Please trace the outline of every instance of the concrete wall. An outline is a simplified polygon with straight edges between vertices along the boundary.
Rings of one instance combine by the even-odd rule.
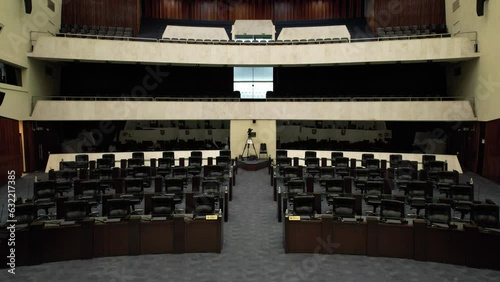
[[[255,152],[251,145],[249,155],[259,154],[260,150],[260,143],[266,143],[268,156],[275,157],[276,153],[276,120],[256,120],[255,123],[251,120],[231,120],[230,125],[230,145],[232,158],[242,155],[248,138],[247,131],[251,127],[256,134],[256,137],[252,138],[255,146]],[[247,156],[247,151],[245,151],[243,157]]]
[[[204,27],[194,27],[182,26],[168,25],[165,30],[163,34],[162,38],[181,38],[190,39],[188,38],[195,39],[211,39],[226,40],[230,40],[224,28]]]
[[[476,13],[476,1],[460,0],[460,7],[453,12],[453,4],[456,0],[446,0],[446,11],[447,23],[450,33],[462,33],[476,31],[478,35],[478,46],[480,54],[480,59],[459,63],[449,68],[448,78],[449,90],[453,96],[460,96],[475,97],[477,114],[480,121],[488,121],[500,118],[500,113],[499,109],[500,101],[500,70],[499,66],[500,58],[500,52],[497,51],[500,47],[500,37],[498,31],[500,24],[500,3],[497,1],[485,1],[485,15],[479,18]],[[463,38],[475,39],[475,34],[462,34]],[[459,69],[462,74],[457,74]]]
[[[352,120],[369,121],[373,120],[386,121],[472,121],[476,120],[469,101],[452,101],[392,102],[172,102],[153,101],[149,102],[99,101],[38,101],[30,120],[187,120],[246,120],[250,119],[267,120]]]
[[[30,33],[34,31],[55,32],[60,29],[61,7],[60,1],[53,1],[55,4],[55,11],[50,10],[47,6],[47,1],[33,1],[32,14],[26,14],[24,1],[16,0],[3,0],[0,4],[0,23],[5,26],[0,34],[0,61],[20,68],[22,72],[22,86],[15,86],[0,83],[0,92],[6,93],[6,97],[0,109],[0,116],[21,120],[28,118],[31,110],[31,95],[57,95],[59,91],[59,65],[56,63],[49,64],[52,71],[52,76],[47,76],[45,73],[47,63],[40,61],[29,59],[26,54],[31,51]],[[33,33],[31,38],[36,38],[37,34]]]
[[[222,45],[146,42],[138,42],[45,36],[38,40],[33,52],[30,56],[41,59],[93,61],[108,62],[133,62],[165,64],[196,65],[263,66],[344,64],[394,62],[406,61],[411,62],[433,60],[445,61],[449,60],[457,61],[475,58],[479,55],[474,53],[473,46],[467,38],[460,37],[406,40],[396,40],[376,42],[365,42],[334,44],[280,45]]]

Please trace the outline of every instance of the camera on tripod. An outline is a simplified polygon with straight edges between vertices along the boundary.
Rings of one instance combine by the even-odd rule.
[[[250,137],[251,137],[253,129],[252,128],[248,128],[247,133],[249,138]]]

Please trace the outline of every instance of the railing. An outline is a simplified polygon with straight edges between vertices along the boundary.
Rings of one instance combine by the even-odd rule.
[[[223,97],[206,98],[202,97],[123,97],[99,97],[77,96],[32,96],[32,104],[31,113],[32,113],[38,101],[121,101],[131,101],[164,102],[168,101],[177,102],[253,102],[257,101],[262,102],[396,102],[439,101],[469,101],[471,105],[474,114],[476,117],[475,102],[475,97],[350,97],[296,98],[289,97],[277,98],[251,99],[243,99],[239,98]]]
[[[356,39],[340,38],[334,38],[326,39],[322,38],[305,40],[301,39],[291,40],[262,40],[258,41],[242,40],[216,40],[204,39],[182,38],[166,38],[162,39],[138,37],[112,36],[102,35],[77,34],[69,33],[58,33],[54,34],[49,32],[32,31],[30,34],[31,46],[38,40],[34,38],[33,34],[44,34],[57,37],[78,38],[98,39],[105,40],[115,40],[128,41],[145,42],[168,43],[194,44],[227,45],[253,45],[257,46],[268,45],[302,45],[325,44],[335,44],[363,42],[372,42],[394,40],[408,40],[415,39],[438,38],[447,38],[461,34],[473,33],[475,32],[468,32],[458,33],[453,35],[448,33],[440,34],[405,35],[401,36],[379,37],[355,38]],[[477,46],[477,32],[476,35],[476,39],[470,41],[476,41],[475,46]]]

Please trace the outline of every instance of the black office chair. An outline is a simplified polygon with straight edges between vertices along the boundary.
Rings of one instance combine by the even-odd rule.
[[[452,207],[454,211],[460,212],[460,220],[464,220],[466,214],[468,214],[472,211],[474,204],[474,186],[469,184],[455,184],[450,186],[450,197],[452,201]]]
[[[425,170],[429,170],[429,165],[428,167],[429,162],[434,161],[436,160],[436,156],[434,155],[422,155],[422,161],[423,169]]]
[[[390,164],[389,162],[390,168],[396,168],[398,166],[399,162],[403,160],[403,159],[402,155],[398,154],[392,154],[388,157],[390,157]]]
[[[157,175],[160,175],[164,177],[171,175],[173,164],[174,166],[174,160],[171,158],[159,158],[158,161],[157,172],[156,170]]]
[[[89,208],[89,212],[92,208],[93,207],[97,207],[100,202],[99,191],[100,191],[99,182],[96,180],[91,180],[87,181],[81,181],[80,183],[81,195],[77,195],[80,200],[83,200],[87,201]]]
[[[221,185],[219,181],[218,180],[214,180],[208,179],[210,180],[203,180],[201,184],[202,188],[202,193],[210,195],[214,195],[218,196],[220,194],[221,190]]]
[[[354,184],[356,188],[357,189],[362,190],[360,191],[364,194],[367,181],[370,180],[370,170],[365,168],[358,168],[353,172],[355,173]]]
[[[266,143],[262,143],[260,144],[259,153],[259,159],[261,155],[265,155],[265,158],[267,158],[268,154],[267,149],[267,145]]]
[[[132,159],[139,159],[143,161],[139,164],[141,165],[144,165],[144,153],[142,152],[133,152],[132,155]]]
[[[181,178],[165,178],[165,193],[173,195],[175,200],[177,204],[182,202],[184,198],[184,194],[185,184],[183,179]]]
[[[110,161],[107,162],[109,162],[109,166],[110,168],[115,167],[115,154],[111,154],[113,153],[109,154],[104,154],[102,155],[102,159],[106,159]]]
[[[61,170],[59,171],[50,171],[49,174],[49,180],[53,180],[55,181],[57,186],[57,190],[61,197],[62,195],[63,197],[63,193],[69,193],[71,190],[73,186],[73,180],[76,176],[76,171],[68,170]]]
[[[282,157],[284,158],[288,157],[287,151],[285,150],[276,150],[276,157],[277,159]]]
[[[429,190],[432,192],[432,189],[426,189],[430,184],[425,181],[410,181],[405,192],[406,200],[410,208],[415,208],[416,212],[415,216],[419,218],[420,210],[425,209],[426,205],[432,198],[432,194],[427,195],[426,191]]]
[[[485,200],[487,202],[479,204],[475,204],[471,212],[471,221],[478,226],[482,227],[493,228],[499,228],[499,206],[489,200]]]
[[[88,217],[89,213],[88,204],[88,202],[83,200],[71,200],[69,201],[65,201],[64,204],[64,219],[70,221],[78,221],[83,220],[83,219]]]
[[[170,217],[174,214],[176,202],[173,195],[165,195],[163,196],[153,196],[151,199],[151,215],[154,217]]]
[[[143,166],[144,164],[144,160],[139,158],[132,158],[127,160],[127,175],[129,176],[133,176],[134,170],[134,168]]]
[[[406,190],[410,181],[414,180],[414,168],[410,161],[403,160],[402,162],[401,160],[395,170],[394,180],[395,186],[396,186],[398,190],[407,192],[406,191]]]
[[[171,151],[166,151],[168,152],[163,152],[162,154],[162,158],[169,158],[173,160],[175,159],[175,153]]]
[[[340,157],[343,157],[343,152],[332,152],[331,155],[331,162],[332,166],[336,166],[336,159]]]
[[[220,150],[219,152],[219,156],[223,156],[231,158],[231,151],[229,150]]]
[[[426,207],[425,211],[427,221],[432,224],[432,223],[447,224],[449,225],[451,222],[451,207],[449,204],[443,203],[429,203]]]
[[[403,223],[405,216],[405,204],[403,201],[384,199],[381,200],[380,209],[380,214],[381,220],[401,220]]]
[[[39,181],[34,183],[34,193],[33,197],[35,205],[36,215],[40,209],[44,210],[46,216],[50,216],[49,209],[56,206],[55,198],[57,197],[57,185],[55,181],[50,180],[48,181]]]
[[[299,195],[294,197],[293,202],[293,211],[295,215],[304,216],[308,216],[313,217],[315,212],[314,209],[314,196],[310,195]]]
[[[320,167],[319,170],[319,182],[321,186],[325,186],[325,180],[333,179],[335,176],[335,171],[334,167],[328,166],[324,167]]]
[[[188,165],[187,170],[188,168],[188,174],[192,175],[193,176],[198,175],[201,173],[202,169],[202,157],[200,156],[192,156],[188,158]]]
[[[337,157],[336,160],[335,173],[337,177],[342,177],[349,176],[350,172],[349,165],[349,159],[346,157]]]
[[[373,181],[371,180],[366,182],[366,186],[365,187],[366,191],[364,197],[365,203],[373,207],[373,211],[371,212],[366,212],[369,214],[373,215],[377,215],[376,209],[380,206],[381,202],[381,197],[383,193],[383,181]]]
[[[97,159],[96,164],[96,169],[110,169],[113,167],[114,163],[114,161],[110,158],[100,158],[102,159]],[[113,155],[112,155],[113,157],[115,156]]]
[[[143,180],[138,178],[125,178],[123,182],[124,195],[122,195],[122,197],[126,197],[129,201],[132,210],[135,211],[135,205],[137,205],[141,203],[143,198],[144,192]]]
[[[202,158],[202,152],[200,151],[192,151],[190,154],[191,157],[197,157]]]
[[[8,218],[14,220],[15,220],[17,225],[25,224],[29,225],[30,224],[36,219],[37,215],[37,213],[36,208],[34,203],[25,203],[21,204],[16,204],[15,209],[14,218]]]
[[[76,167],[80,169],[87,169],[89,166],[89,156],[87,155],[76,155],[75,157]]]
[[[289,200],[293,200],[293,196],[294,197],[297,195],[305,193],[306,189],[306,184],[304,180],[298,179],[296,180],[292,180],[288,181],[287,186],[287,195]]]
[[[452,185],[458,184],[459,176],[459,175],[458,171],[453,170],[455,171],[442,171],[437,174],[437,179],[435,179],[436,185],[438,189],[440,194],[445,194],[447,199],[449,197],[451,186]]]
[[[211,215],[216,213],[215,204],[216,199],[214,195],[211,195],[202,194],[193,196],[194,210],[193,212],[195,217],[198,216],[202,216]]]
[[[142,179],[144,187],[150,187],[151,185],[152,179],[151,181],[152,176],[152,172],[151,167],[147,166],[141,166],[139,167],[134,167],[133,170],[133,177],[136,178]]]
[[[306,151],[305,154],[304,158],[306,159],[309,158],[313,158],[317,157],[317,153],[314,151]]]
[[[309,157],[305,159],[306,172],[314,177],[315,175],[319,174],[319,170],[320,166],[319,165],[320,161],[319,158],[315,157]]]
[[[329,201],[329,205],[333,206],[332,207],[332,215],[337,217],[340,218],[354,218],[355,216],[355,198],[351,197],[333,197],[331,201]]]
[[[372,159],[366,159],[365,163],[366,165],[366,169],[368,169],[370,178],[374,179],[376,178],[380,178],[381,176],[380,164],[380,160],[371,158]]]
[[[217,156],[216,159],[216,165],[221,166],[227,168],[230,166],[231,162],[231,160],[229,156]]]
[[[104,212],[104,216],[106,216],[109,218],[123,218],[121,219],[128,217],[130,214],[130,204],[128,199],[122,199],[124,198],[120,199],[108,199],[106,202],[107,209]]]
[[[427,167],[429,167],[425,170],[427,173],[427,179],[428,179],[434,182],[437,182],[439,178],[439,174],[442,172],[446,171],[446,163],[442,161],[430,161],[427,163]]]
[[[374,159],[374,154],[370,154],[366,153],[367,154],[362,154],[361,162],[361,166],[366,168],[366,161],[369,159]]]
[[[96,178],[94,178],[98,181],[99,185],[99,188],[102,194],[104,194],[106,190],[114,189],[114,182],[112,170],[109,168],[101,168],[103,169],[98,169],[95,174]]]

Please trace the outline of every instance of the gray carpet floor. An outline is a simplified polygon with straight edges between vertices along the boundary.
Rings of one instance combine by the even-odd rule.
[[[249,172],[240,170],[237,176],[237,184],[234,188],[234,195],[230,207],[230,221],[224,225],[224,246],[221,254],[171,254],[113,257],[42,264],[42,265],[16,268],[16,275],[12,276],[4,269],[0,270],[0,281],[182,281],[362,281],[500,281],[500,271],[469,268],[461,266],[416,261],[412,260],[343,255],[298,254],[283,254],[283,225],[276,221],[276,204],[273,200],[267,170]],[[500,186],[467,172],[463,179],[474,177],[475,184],[481,187],[479,199],[490,198],[498,203],[500,199]],[[33,175],[29,175],[18,181],[18,196],[28,197],[29,183],[33,180]],[[0,201],[6,204],[6,190],[4,186],[0,190]]]

